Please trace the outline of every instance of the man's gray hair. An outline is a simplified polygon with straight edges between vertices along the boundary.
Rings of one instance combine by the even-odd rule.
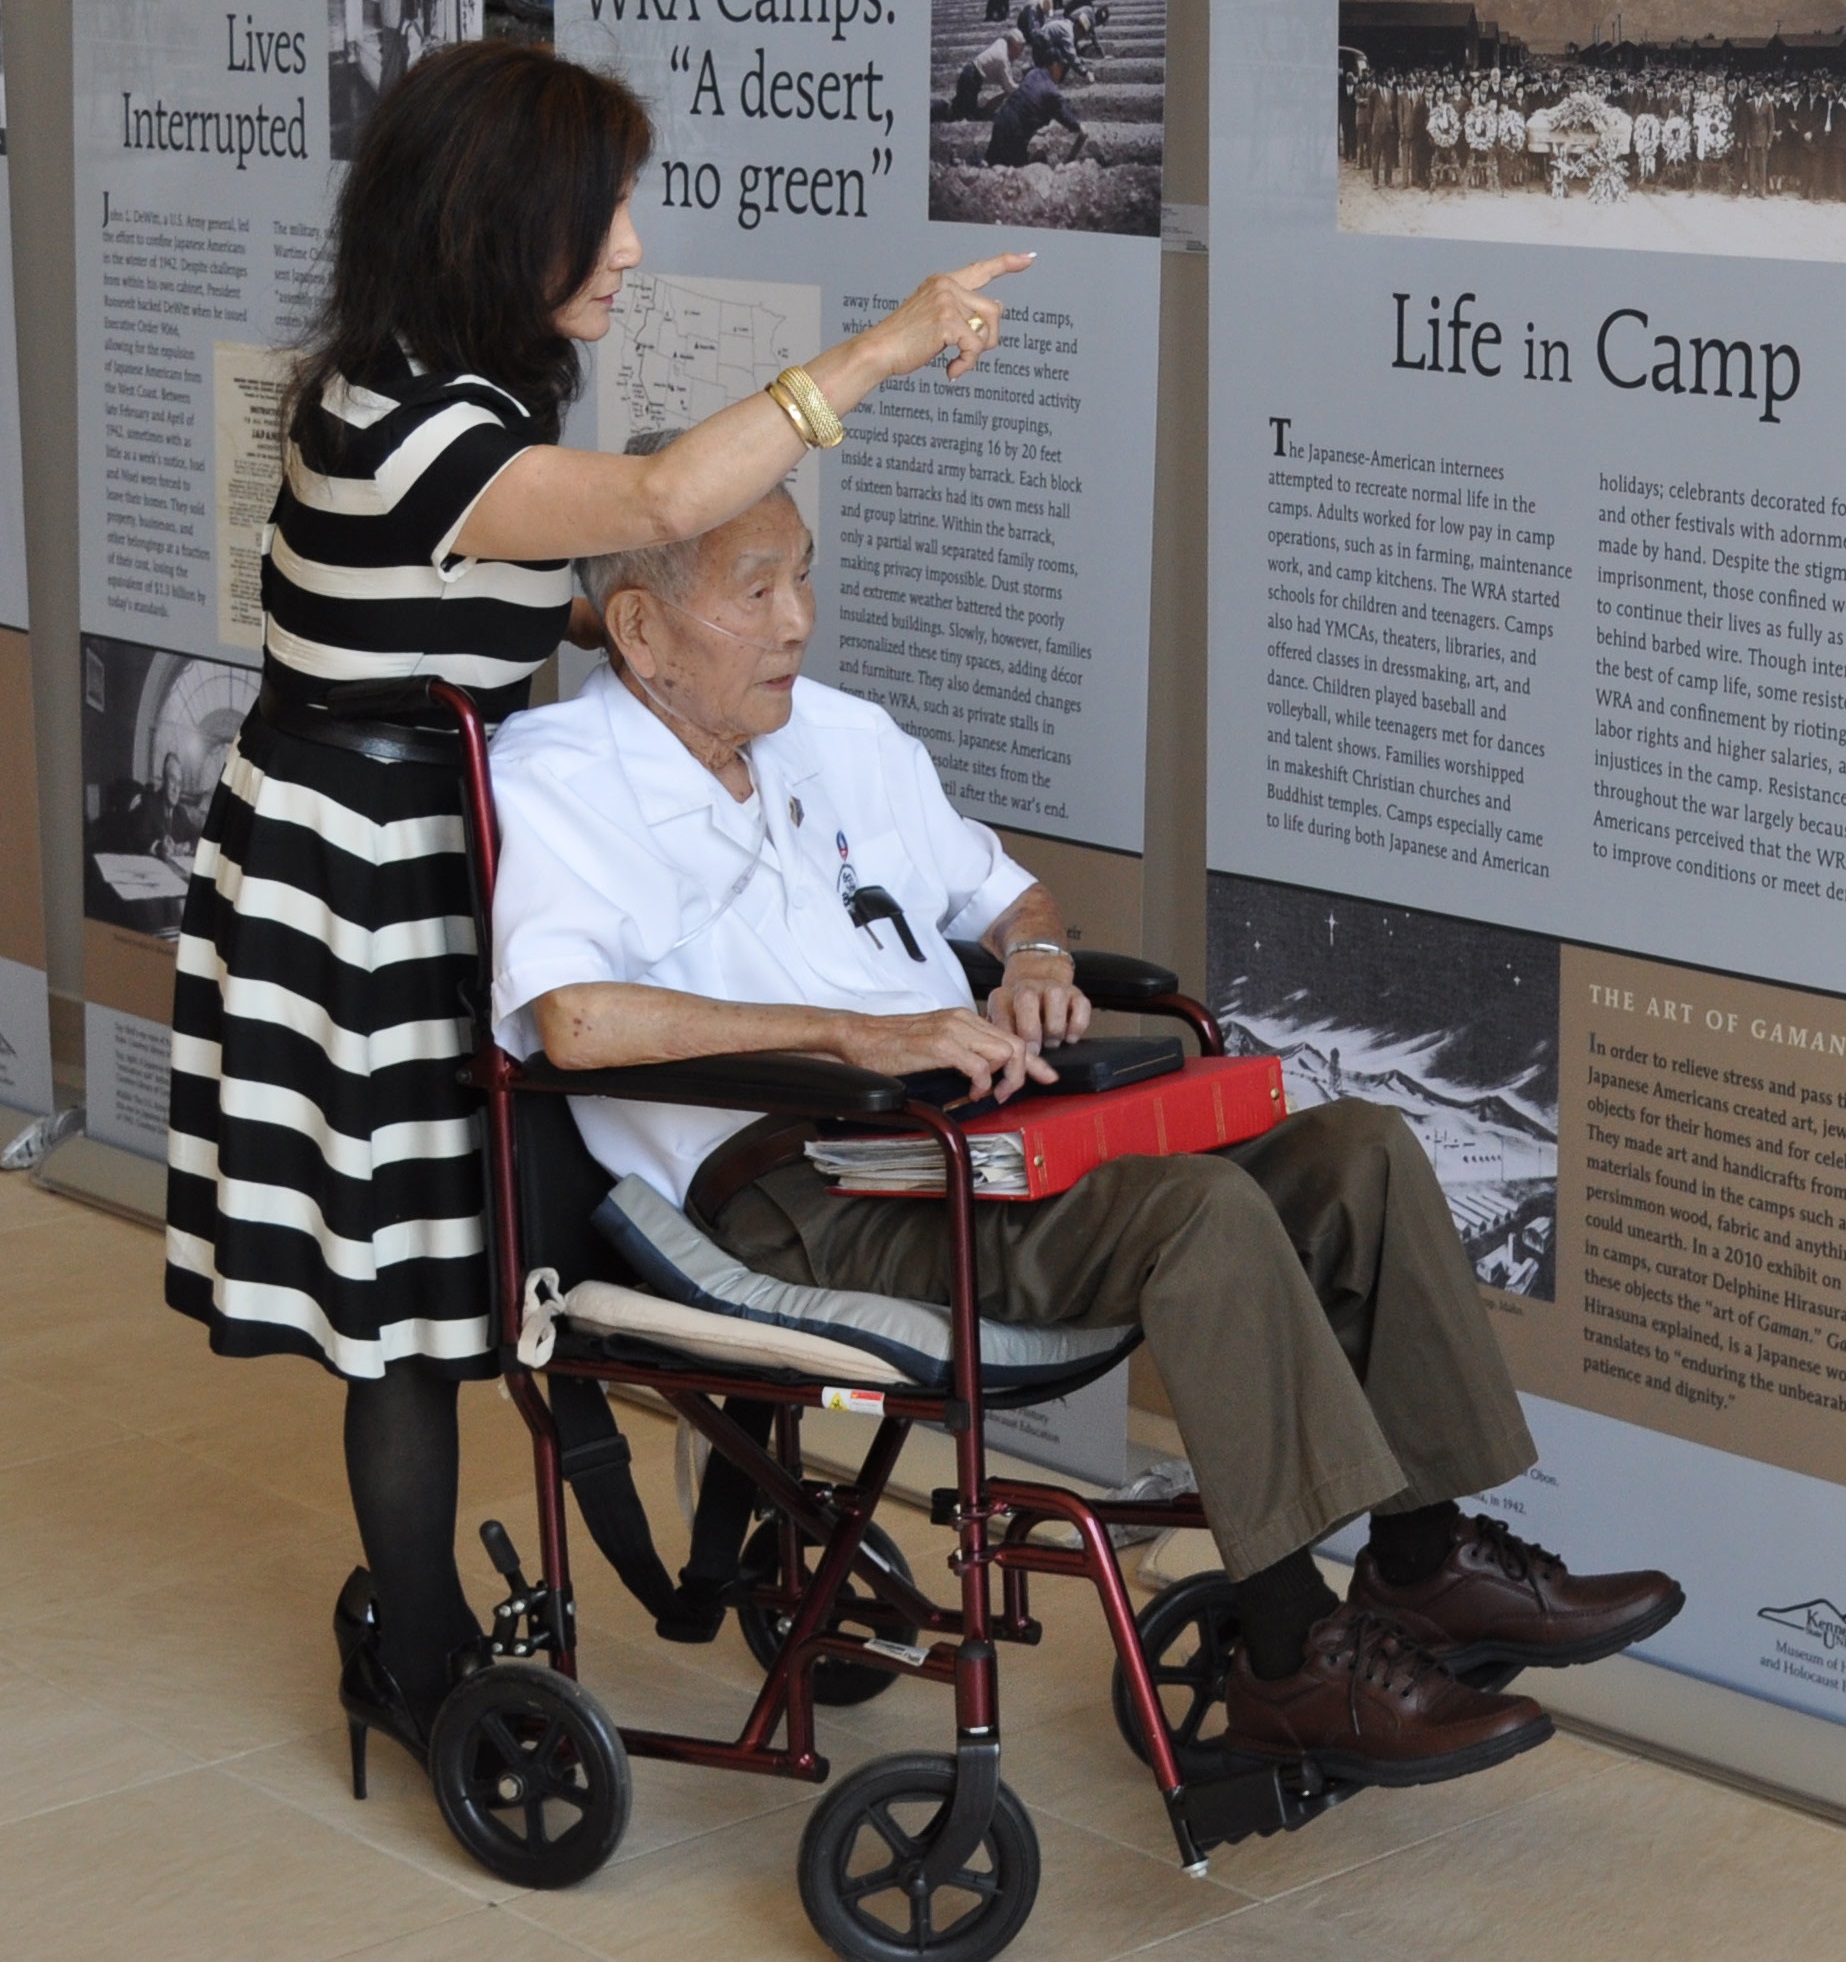
[[[696,586],[702,535],[647,547],[580,558],[575,563],[576,574],[585,593],[601,616],[615,593],[637,587],[676,603],[684,603]],[[637,432],[629,437],[623,453],[637,457],[658,454],[687,433],[684,427]]]

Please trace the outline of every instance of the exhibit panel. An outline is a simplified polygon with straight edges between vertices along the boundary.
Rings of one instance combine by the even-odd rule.
[[[0,823],[9,842],[9,872],[0,901],[0,1107],[38,1115],[50,1110],[53,1100],[32,712],[32,676],[29,645],[23,632],[0,626]]]
[[[1036,252],[1034,266],[993,286],[1008,310],[1001,345],[960,381],[936,367],[887,383],[850,418],[844,443],[800,465],[790,486],[816,537],[817,626],[806,671],[882,705],[928,748],[958,809],[1015,833],[1019,855],[1046,876],[1077,876],[1082,925],[1139,943],[1138,862],[1143,836],[1167,31],[1165,0],[1127,0],[1100,36],[1057,65],[965,0],[805,9],[635,7],[612,0],[558,0],[559,51],[619,71],[647,99],[660,135],[634,204],[647,259],[627,280],[572,436],[618,449],[634,431],[687,425],[894,309],[925,274],[1008,251]],[[1069,1405],[994,1420],[998,1443],[1110,1484],[1125,1475],[1126,1370]]]
[[[883,704],[928,746],[961,809],[1000,825],[1134,852],[1141,848],[1166,37],[1165,0],[1131,0],[1112,16],[1105,57],[1085,51],[1054,88],[1028,48],[964,1],[806,9],[640,9],[610,0],[558,0],[559,50],[617,68],[649,102],[660,136],[634,205],[647,259],[629,279],[597,361],[596,438],[616,446],[634,429],[683,425],[892,310],[926,274],[1006,251],[1036,251],[1035,266],[994,286],[1008,310],[1002,346],[959,382],[934,369],[888,383],[851,418],[844,445],[797,470],[793,488],[816,533],[819,622],[809,671]]]
[[[10,844],[8,876],[0,890],[0,1107],[33,1115],[50,1111],[53,1102],[39,834],[25,548],[10,209],[10,175],[5,146],[4,51],[0,41],[0,826]]]
[[[1281,1054],[1293,1103],[1364,1094],[1401,1107],[1432,1156],[1499,1327],[1542,1450],[1537,1469],[1489,1503],[1581,1565],[1667,1565],[1685,1580],[1690,1605],[1644,1657],[1809,1714],[1846,1718],[1846,1107],[1846,1001],[1846,503],[1834,481],[1846,394],[1835,329],[1846,235],[1846,40],[1783,8],[1670,5],[1635,36],[1604,38],[1589,6],[1314,5],[1241,5],[1214,23],[1210,905],[1212,999],[1237,1047]]]
[[[74,34],[85,962],[88,1133],[103,1143],[156,1159],[166,1155],[167,1025],[180,906],[201,824],[227,750],[256,694],[263,624],[259,584],[262,532],[280,478],[278,415],[285,379],[284,348],[301,333],[318,291],[328,214],[356,133],[381,89],[428,48],[480,35],[482,0],[438,0],[417,9],[350,0],[318,6],[207,12],[169,0],[76,0]]]

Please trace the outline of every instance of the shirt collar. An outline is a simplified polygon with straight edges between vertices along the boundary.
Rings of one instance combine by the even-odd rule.
[[[730,795],[706,767],[698,761],[661,718],[636,697],[606,662],[590,679],[585,689],[600,699],[617,755],[645,820],[652,825],[695,812],[709,812],[719,799]],[[750,768],[766,808],[780,808],[788,792],[817,775],[819,766],[809,749],[798,713],[803,683],[796,681],[796,712],[781,730],[753,739],[749,749]]]
[[[613,669],[605,663],[591,678],[586,688],[599,698],[622,770],[644,818],[651,825],[692,813],[710,811],[717,796],[727,792],[653,711],[637,699]]]

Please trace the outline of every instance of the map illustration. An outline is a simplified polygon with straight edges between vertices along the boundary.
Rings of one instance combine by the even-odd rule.
[[[598,442],[604,450],[620,450],[633,432],[657,428],[684,428],[767,385],[779,372],[812,356],[821,346],[821,290],[819,286],[631,273],[598,354]],[[818,523],[818,473],[811,453],[796,469],[789,486],[811,531]]]

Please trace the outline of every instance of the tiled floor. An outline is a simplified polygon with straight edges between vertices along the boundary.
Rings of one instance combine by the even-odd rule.
[[[792,1862],[813,1794],[798,1785],[636,1764],[634,1818],[613,1862],[575,1891],[521,1894],[477,1869],[448,1838],[421,1777],[389,1744],[375,1746],[371,1800],[348,1797],[327,1614],[356,1549],[338,1463],[339,1387],[302,1362],[224,1363],[160,1304],[156,1237],[5,1179],[0,1189],[0,1857],[0,1954],[57,1958],[263,1962],[356,1955],[413,1962],[560,1962],[566,1957],[764,1962],[824,1956],[798,1906]],[[1846,1916],[1846,1837],[1828,1825],[1567,1736],[1495,1773],[1420,1792],[1363,1795],[1299,1835],[1219,1852],[1203,1883],[1180,1876],[1150,1782],[1117,1740],[1106,1706],[1108,1654],[1099,1616],[1069,1583],[1045,1588],[1046,1646],[1004,1657],[1007,1775],[1033,1813],[1045,1860],[1038,1908],[1010,1956],[1081,1962],[1121,1956],[1519,1962],[1645,1957],[1816,1958],[1841,1952]],[[664,1648],[603,1569],[583,1568],[584,1678],[621,1720],[713,1726],[743,1708],[755,1671],[734,1631],[706,1650]],[[466,1397],[463,1566],[485,1602],[491,1577],[472,1528],[489,1511],[533,1543],[524,1429],[492,1388]],[[823,1744],[840,1770],[895,1748],[940,1748],[949,1738],[942,1695],[908,1682],[825,1726]],[[637,1412],[631,1428],[657,1523],[675,1532],[669,1427]],[[901,1507],[886,1518],[921,1570],[939,1568],[943,1537]]]

